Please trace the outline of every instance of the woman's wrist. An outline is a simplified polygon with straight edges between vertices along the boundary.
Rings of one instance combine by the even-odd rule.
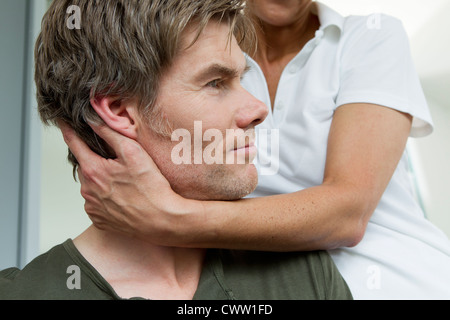
[[[164,200],[164,204],[158,209],[159,214],[151,216],[156,218],[154,222],[148,221],[140,228],[145,237],[152,242],[159,245],[179,247],[195,247],[195,243],[197,243],[204,233],[208,233],[208,218],[205,207],[206,202],[184,198],[176,194],[172,194],[168,199]],[[150,216],[147,214],[144,216]]]

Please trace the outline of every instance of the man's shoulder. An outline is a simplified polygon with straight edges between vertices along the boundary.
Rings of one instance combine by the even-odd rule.
[[[20,271],[18,268],[10,268],[0,271],[0,281],[13,280]],[[1,286],[1,281],[0,284]]]
[[[22,269],[12,268],[7,269],[0,272],[0,300],[50,300],[81,299],[88,298],[92,293],[97,294],[99,290],[92,290],[92,281],[83,272],[82,268],[70,252],[70,247],[71,239],[62,244],[55,246],[47,252],[37,257]],[[85,290],[81,290],[80,285],[84,285]]]
[[[327,251],[315,251],[293,252],[276,252],[254,251],[222,250],[221,253],[225,260],[231,262],[235,266],[246,269],[251,268],[257,269],[263,272],[278,273],[276,274],[285,273],[287,274],[292,273],[301,274],[315,277],[317,279],[324,279],[328,273],[336,268],[333,260]]]
[[[49,289],[61,276],[64,272],[59,271],[63,268],[62,261],[67,260],[66,254],[62,244],[52,248],[52,249],[36,258],[28,264],[23,269],[13,268],[6,269],[0,272],[0,299],[32,299],[42,297]]]
[[[297,268],[299,264],[309,265],[311,264],[316,267],[323,262],[327,262],[332,259],[326,251],[313,251],[291,252],[277,252],[257,251],[235,250],[220,250],[220,255],[228,259],[230,259],[234,262],[254,265],[262,263],[269,266],[273,267],[273,265],[285,265],[289,263],[294,263]]]
[[[320,299],[344,299],[351,298],[346,284],[336,267],[330,255],[325,251],[295,252],[267,252],[247,251],[221,250],[220,254],[224,265],[224,277],[234,287],[244,295],[252,296],[255,294],[262,295],[258,298],[269,299],[309,299],[313,300]],[[332,296],[336,290],[343,294],[335,297]]]

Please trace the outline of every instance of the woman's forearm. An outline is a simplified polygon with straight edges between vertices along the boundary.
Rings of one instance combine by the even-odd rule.
[[[180,229],[173,233],[179,246],[275,251],[285,251],[324,250],[356,245],[360,241],[368,220],[364,211],[369,209],[362,206],[363,201],[354,198],[355,193],[348,189],[333,186],[323,185],[294,193],[261,198],[256,198],[230,202],[206,202],[202,213],[179,216],[184,222],[175,224]]]

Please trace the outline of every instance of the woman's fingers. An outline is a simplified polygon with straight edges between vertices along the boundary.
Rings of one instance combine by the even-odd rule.
[[[133,236],[139,236],[155,243],[162,244],[169,240],[166,236],[176,225],[171,222],[180,212],[184,212],[191,202],[182,198],[173,191],[169,183],[145,149],[136,141],[120,134],[105,125],[97,125],[91,124],[92,129],[112,148],[117,155],[117,159],[105,159],[92,151],[77,135],[71,127],[64,123],[60,123],[59,126],[63,133],[64,139],[72,152],[79,162],[78,175],[81,186],[81,193],[85,201],[85,210],[96,227],[105,230],[113,230]]]
[[[76,133],[68,124],[63,121],[59,121],[58,125],[63,135],[64,140],[75,157],[80,165],[92,163],[94,161],[98,159],[98,155],[93,152],[82,139],[80,139]]]
[[[124,143],[130,143],[135,141],[128,138],[119,133],[112,129],[108,126],[104,124],[89,123],[90,126],[96,134],[102,138],[115,152],[118,157],[122,156],[121,150]]]

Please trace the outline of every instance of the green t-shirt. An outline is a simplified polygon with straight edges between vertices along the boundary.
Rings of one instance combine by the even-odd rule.
[[[281,300],[352,299],[349,289],[329,255],[325,252],[285,253],[276,253],[224,250],[208,250],[196,294],[193,300]],[[70,239],[34,260],[22,270],[11,268],[0,272],[0,299],[5,300],[116,300],[121,299],[108,283],[78,251]]]

